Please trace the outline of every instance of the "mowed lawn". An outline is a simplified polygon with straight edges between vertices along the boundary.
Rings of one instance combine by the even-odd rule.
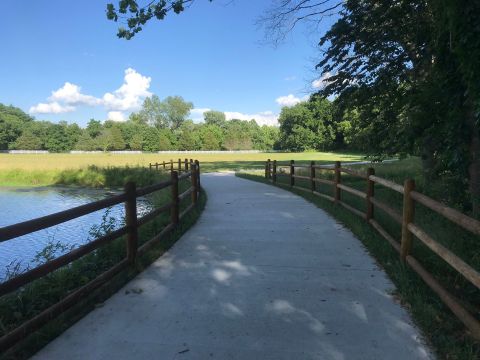
[[[84,154],[0,154],[0,171],[16,169],[27,170],[60,170],[81,168],[93,165],[100,167],[112,167],[135,166],[145,167],[152,163],[189,158],[198,159],[202,165],[202,170],[208,171],[221,170],[233,170],[247,167],[263,167],[266,160],[270,158],[282,161],[292,160],[305,161],[315,160],[321,163],[338,161],[359,161],[363,160],[363,155],[355,154],[324,152],[305,152],[303,153],[179,153],[157,154],[153,153],[139,154],[114,154],[106,153]]]

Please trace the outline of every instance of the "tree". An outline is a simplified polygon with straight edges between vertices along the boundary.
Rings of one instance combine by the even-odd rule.
[[[70,139],[67,134],[66,129],[65,123],[61,124],[50,124],[47,128],[46,136],[44,145],[46,150],[50,152],[64,152],[70,149]]]
[[[181,96],[169,96],[162,101],[158,96],[154,95],[145,99],[142,105],[142,109],[137,113],[129,116],[137,122],[150,125],[155,126],[159,129],[167,128],[168,127],[173,130],[178,129],[185,120],[193,108],[193,104],[184,100]]]
[[[168,120],[169,127],[173,130],[178,129],[185,121],[190,112],[193,108],[193,103],[185,101],[181,96],[169,96],[162,102],[162,108],[165,116]]]
[[[175,133],[177,138],[177,144],[179,150],[185,150],[189,151],[198,150],[201,148],[201,141],[200,134],[198,130],[199,126],[194,123],[190,120],[186,120],[181,126]]]
[[[145,99],[142,105],[142,109],[138,113],[130,115],[130,118],[135,120],[135,121],[143,124],[147,124],[151,126],[155,126],[160,129],[168,127],[168,120],[164,111],[162,102],[158,96],[154,95]]]
[[[25,113],[20,109],[12,106],[6,106],[0,103],[0,150],[5,150],[14,145],[13,144],[22,133],[22,130],[31,123],[34,119]]]
[[[20,150],[41,150],[43,145],[41,140],[31,131],[27,131],[29,130],[23,132],[21,136],[17,138],[15,142],[11,145],[11,149],[12,148]]]
[[[313,97],[307,102],[303,102],[290,107],[283,107],[279,117],[280,129],[280,146],[285,149],[290,151],[319,150],[325,149],[331,146],[333,140],[332,115],[331,103],[326,99],[319,97]]]
[[[474,216],[480,216],[480,137],[478,123],[480,119],[480,92],[478,82],[480,44],[479,40],[480,30],[476,25],[480,11],[480,4],[476,2],[446,0],[440,1],[403,1],[399,2],[379,1],[350,1],[345,2],[340,18],[321,40],[320,45],[326,46],[325,55],[318,65],[323,74],[331,74],[325,87],[322,91],[323,95],[338,94],[340,102],[347,103],[359,110],[360,128],[370,129],[369,151],[378,156],[395,153],[418,154],[422,158],[425,177],[430,181],[442,178],[454,178],[459,188],[466,180],[469,184],[464,193],[469,195]]]
[[[87,127],[86,129],[89,135],[93,138],[95,138],[101,134],[103,129],[103,126],[100,121],[94,119],[90,119],[87,125]]]
[[[259,131],[257,131],[252,135],[253,148],[257,150],[273,150],[279,139],[280,132],[278,127],[262,125],[259,129]]]
[[[100,149],[105,152],[113,149],[113,145],[114,141],[111,130],[109,129],[104,129],[100,135],[96,138],[95,137],[95,141]]]
[[[151,1],[144,6],[140,6],[138,1],[134,0],[120,0],[117,8],[111,3],[107,4],[107,18],[115,22],[124,19],[124,15],[128,13],[130,17],[126,19],[128,30],[121,26],[118,30],[117,36],[120,38],[130,39],[137,33],[142,30],[142,28],[152,17],[162,21],[168,13],[173,11],[174,13],[178,14],[185,10],[186,6],[194,2],[194,0],[155,0]]]
[[[113,127],[109,129],[110,134],[112,143],[111,144],[111,150],[124,150],[126,145],[121,131],[119,127],[115,126],[113,126]]]
[[[222,129],[218,125],[212,124],[204,124],[199,127],[199,133],[201,144],[201,150],[221,150],[223,144],[224,138]]]
[[[252,149],[252,138],[249,126],[249,122],[244,121],[236,119],[231,119],[233,120],[228,121],[225,133],[224,147],[228,150],[247,150]]]
[[[86,151],[93,151],[97,149],[97,145],[94,140],[89,134],[86,130],[82,132],[82,133],[74,147],[75,150]]]
[[[137,133],[133,135],[128,143],[130,149],[133,150],[142,150],[143,148],[143,146],[144,138],[142,133]]]
[[[225,113],[219,111],[211,110],[207,111],[203,114],[205,123],[208,125],[214,125],[218,126],[222,128],[225,127],[226,119]]]

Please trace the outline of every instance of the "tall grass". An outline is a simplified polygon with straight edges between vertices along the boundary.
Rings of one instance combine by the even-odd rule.
[[[135,181],[138,186],[143,186],[159,180],[159,172],[151,171],[143,167],[133,167],[129,166],[121,167],[100,167],[91,165],[85,168],[58,170],[35,170],[29,171],[18,169],[0,171],[0,184],[4,186],[39,186],[62,185],[69,185],[98,188],[109,187],[120,187],[129,181]]]
[[[171,153],[167,154],[109,154],[105,153],[95,154],[0,154],[0,186],[43,186],[59,184],[70,184],[99,187],[104,186],[111,186],[107,172],[103,173],[100,169],[115,169],[127,167],[132,168],[145,168],[151,163],[189,158],[194,158],[200,160],[202,172],[215,171],[263,168],[265,162],[268,158],[291,159],[316,159],[323,162],[331,162],[337,159],[345,161],[359,161],[363,159],[362,154],[332,153],[312,153],[264,153],[240,154],[236,153],[194,154]]]
[[[363,219],[343,208],[312,194],[292,189],[292,191],[312,202],[326,211],[347,226],[365,245],[370,252],[385,269],[397,288],[399,298],[404,306],[409,309],[417,323],[423,330],[442,358],[451,359],[475,359],[480,357],[480,345],[469,337],[464,326],[414,272],[400,262],[398,254],[384,238],[380,235]],[[416,205],[415,222],[430,235],[476,269],[480,269],[480,246],[476,237],[423,206]],[[413,255],[421,262],[423,266],[439,280],[442,285],[459,298],[464,300],[472,314],[480,315],[480,291],[466,280],[418,240],[414,239]],[[455,201],[448,202],[449,197],[442,193],[440,184],[427,184],[422,180],[420,161],[414,157],[406,160],[391,163],[374,165],[376,175],[403,184],[403,179],[412,178],[416,180],[417,190],[447,203],[451,206],[458,207]],[[375,198],[402,213],[402,195],[379,185],[375,185]],[[398,241],[401,236],[401,227],[380,209],[375,208],[374,218]],[[366,201],[342,190],[342,201],[364,212],[366,208]],[[342,183],[364,192],[366,188],[366,180],[342,174]],[[265,182],[263,172],[258,171],[237,174],[252,180]],[[317,191],[333,196],[332,186],[317,183]],[[310,181],[295,179],[296,185],[310,189]],[[317,172],[317,177],[332,178],[334,173],[330,171]],[[289,177],[278,177],[277,182],[289,185]],[[295,169],[298,174],[307,175],[300,169]],[[360,170],[368,166],[359,165]]]

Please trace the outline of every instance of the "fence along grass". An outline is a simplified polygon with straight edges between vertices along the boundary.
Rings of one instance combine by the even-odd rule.
[[[269,160],[265,163],[265,178],[275,184],[310,192],[323,198],[342,206],[365,220],[387,240],[399,254],[402,262],[409,265],[439,297],[442,301],[470,331],[472,337],[480,341],[480,322],[466,308],[462,302],[444,288],[439,282],[412,254],[413,236],[443,260],[478,289],[480,289],[480,273],[447,248],[434,239],[415,222],[415,208],[417,202],[475,235],[480,235],[480,222],[423,194],[415,191],[415,181],[411,179],[405,179],[403,186],[389,180],[376,176],[373,168],[368,168],[366,172],[359,171],[343,167],[340,162],[336,162],[334,166],[316,165],[313,161],[308,165],[296,165],[293,160],[287,164]],[[403,197],[402,213],[375,198],[375,183],[399,194]],[[401,238],[400,243],[375,220],[375,208],[379,208],[395,222],[401,226]],[[342,173],[365,181],[364,191],[342,184]],[[342,200],[345,193],[360,198],[364,203],[362,209],[355,208]],[[328,179],[318,178],[318,170],[329,172],[333,175]],[[295,168],[302,168],[309,171],[309,176],[295,174]],[[317,190],[318,183],[330,187],[330,196],[324,188],[322,192]],[[279,177],[289,178],[288,184],[277,181]],[[297,186],[297,179],[310,186]]]
[[[50,215],[0,228],[0,243],[14,238],[48,228],[93,212],[101,210],[124,202],[125,210],[125,226],[78,247],[63,255],[7,280],[0,284],[0,297],[8,294],[75,261],[80,258],[111,243],[122,236],[126,236],[126,254],[124,258],[92,280],[69,294],[58,302],[44,310],[0,338],[0,351],[5,351],[27,336],[40,328],[54,318],[58,316],[74,305],[85,296],[101,286],[120,272],[135,264],[138,257],[146,252],[169,232],[175,228],[186,214],[196,205],[200,191],[200,162],[186,159],[184,165],[179,159],[177,169],[170,165],[171,175],[169,180],[137,189],[135,182],[128,182],[121,194]],[[141,217],[137,217],[137,198],[154,193],[170,187],[171,193],[171,201]],[[170,211],[170,222],[152,238],[138,247],[138,231],[140,227],[155,219],[158,215]],[[179,184],[182,180],[186,181],[190,180],[190,186],[183,192],[179,194]],[[180,213],[180,202],[191,197],[191,204]],[[150,166],[150,171],[155,167]]]

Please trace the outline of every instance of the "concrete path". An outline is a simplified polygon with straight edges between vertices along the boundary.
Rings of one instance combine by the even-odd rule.
[[[107,301],[103,307],[97,309],[81,320],[36,355],[35,359],[274,359],[346,359],[429,359],[433,358],[404,309],[390,297],[393,286],[354,236],[322,211],[298,196],[274,187],[236,178],[233,174],[207,174],[202,177],[202,183],[208,194],[208,204],[198,223],[166,254]]]

